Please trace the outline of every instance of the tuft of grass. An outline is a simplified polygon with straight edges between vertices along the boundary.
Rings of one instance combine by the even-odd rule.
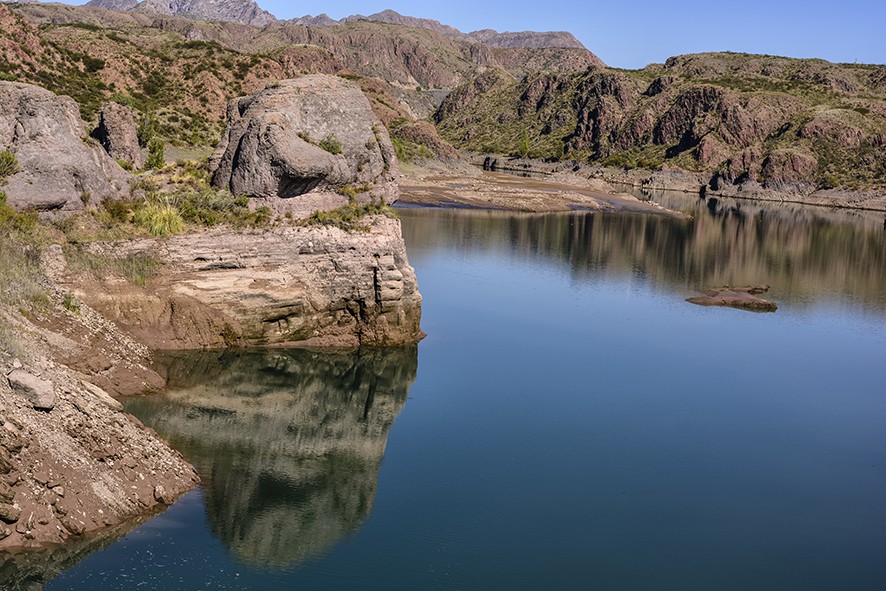
[[[328,152],[334,155],[339,155],[343,153],[343,146],[340,140],[333,134],[329,134],[322,140],[318,144],[319,147]]]
[[[184,227],[184,221],[177,207],[168,203],[148,203],[137,211],[136,210],[134,219],[136,224],[148,230],[151,235],[156,236],[164,236],[177,234],[183,231]]]

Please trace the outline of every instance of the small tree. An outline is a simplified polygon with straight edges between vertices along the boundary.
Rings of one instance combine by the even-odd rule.
[[[159,139],[156,138],[151,140],[148,146],[149,153],[145,165],[145,170],[152,170],[162,168],[165,164],[165,147],[163,142]]]
[[[519,154],[521,158],[525,158],[528,156],[530,148],[528,132],[524,129],[520,140],[519,149]]]
[[[154,112],[150,112],[145,114],[137,129],[137,137],[140,147],[149,147],[157,132],[157,121]]]

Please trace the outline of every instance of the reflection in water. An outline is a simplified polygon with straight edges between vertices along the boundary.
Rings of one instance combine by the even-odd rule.
[[[126,408],[156,430],[197,467],[205,482],[207,515],[215,533],[239,560],[262,567],[287,568],[322,552],[359,527],[370,513],[376,494],[378,473],[391,424],[403,407],[417,370],[417,347],[337,353],[321,353],[299,350],[200,352],[177,353],[165,360],[170,392],[164,395],[137,399]]]
[[[656,201],[669,208],[682,210],[694,216],[690,221],[651,216],[584,213],[535,215],[473,210],[403,210],[404,232],[411,258],[416,259],[445,245],[464,253],[503,251],[526,258],[542,257],[568,264],[575,279],[604,274],[633,274],[686,297],[700,288],[724,285],[772,285],[772,297],[801,304],[820,299],[844,299],[878,310],[886,309],[886,237],[882,214],[830,210],[819,208],[697,197],[662,192],[653,195]]]

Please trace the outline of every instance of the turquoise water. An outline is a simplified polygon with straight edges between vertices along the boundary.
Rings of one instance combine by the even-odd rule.
[[[181,355],[168,359],[171,392],[161,397],[135,399],[128,408],[174,443],[205,477],[203,486],[161,515],[47,583],[45,589],[195,589],[884,589],[886,576],[886,235],[879,217],[699,201],[675,197],[671,204],[695,212],[695,221],[585,214],[537,216],[458,210],[403,210],[404,233],[424,298],[423,327],[429,336],[416,348],[327,354],[299,351],[241,352]],[[704,286],[768,283],[779,310],[772,315],[694,306],[683,301]]]

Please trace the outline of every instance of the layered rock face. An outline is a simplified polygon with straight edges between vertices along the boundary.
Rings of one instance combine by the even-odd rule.
[[[157,349],[184,349],[242,344],[259,345],[304,345],[345,347],[412,344],[424,337],[420,329],[421,301],[414,272],[408,262],[398,220],[379,216],[370,221],[370,231],[349,233],[334,227],[287,227],[248,234],[219,230],[161,240],[149,240],[91,245],[100,255],[124,257],[146,252],[164,263],[163,272],[144,288],[111,278],[101,283],[71,276],[69,285],[83,300],[110,318],[140,342]]]
[[[106,197],[121,198],[129,192],[129,176],[97,145],[84,141],[85,131],[76,103],[68,97],[61,97],[37,86],[8,82],[0,82],[0,150],[8,150],[14,154],[20,171],[8,178],[4,190],[8,195],[9,204],[20,209],[33,208],[42,212],[73,212],[82,210],[85,202]]]
[[[229,189],[234,195],[245,195],[279,211],[289,211],[301,214],[345,203],[347,199],[335,193],[348,186],[358,186],[364,200],[383,197],[391,204],[398,196],[396,182],[399,172],[394,150],[387,132],[358,86],[340,78],[323,75],[311,75],[273,85],[255,95],[233,101],[228,110],[228,127],[224,138],[210,161],[215,186]]]

